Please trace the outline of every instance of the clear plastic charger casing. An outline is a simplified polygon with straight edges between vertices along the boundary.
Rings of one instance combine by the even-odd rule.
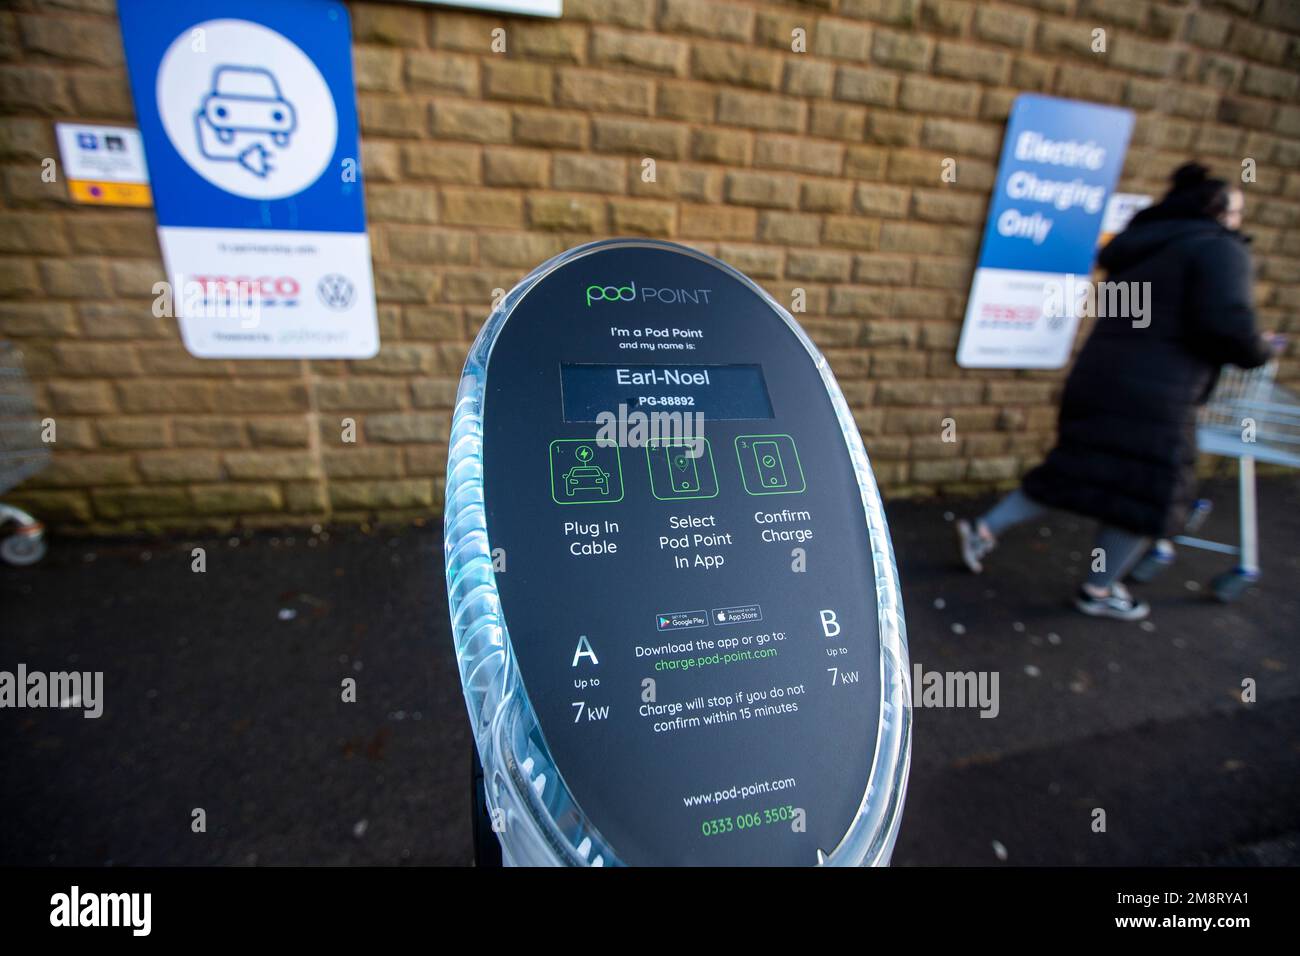
[[[875,755],[867,786],[856,815],[837,846],[819,859],[823,866],[871,866],[888,864],[898,830],[910,764],[911,692],[905,624],[896,564],[880,496],[857,426],[826,361],[787,310],[741,272],[698,251],[672,243],[645,239],[612,239],[581,245],[550,259],[531,272],[494,309],[471,347],[458,390],[450,435],[444,516],[445,567],[451,623],[461,682],[483,770],[485,798],[506,865],[616,866],[623,862],[582,811],[554,763],[521,680],[495,580],[485,511],[482,413],[489,360],[498,335],[516,307],[533,286],[558,267],[602,249],[635,246],[664,250],[706,261],[753,290],[788,324],[815,364],[831,400],[856,474],[872,552],[879,623],[881,695]]]

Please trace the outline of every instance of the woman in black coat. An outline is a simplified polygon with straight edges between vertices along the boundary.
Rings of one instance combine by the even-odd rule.
[[[1225,363],[1247,368],[1261,366],[1272,354],[1266,338],[1256,331],[1251,291],[1252,271],[1247,242],[1239,232],[1244,197],[1222,180],[1208,178],[1205,167],[1189,163],[1176,171],[1165,199],[1135,216],[1128,228],[1105,247],[1098,260],[1109,282],[1127,285],[1129,313],[1103,316],[1102,310],[1066,381],[1059,415],[1057,443],[1043,463],[1023,477],[1022,486],[974,522],[957,522],[964,562],[975,573],[1005,528],[1038,517],[1053,506],[1099,520],[1099,557],[1074,602],[1084,613],[1136,621],[1150,613],[1146,603],[1134,601],[1120,581],[1155,539],[1180,531],[1195,499],[1196,417]],[[1121,302],[1098,290],[1097,301]]]

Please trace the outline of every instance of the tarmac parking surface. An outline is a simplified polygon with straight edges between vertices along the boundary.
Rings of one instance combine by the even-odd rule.
[[[467,864],[472,861],[468,783],[470,737],[448,632],[439,523],[422,527],[253,534],[193,541],[54,540],[46,561],[32,568],[0,568],[0,668],[104,671],[104,716],[86,721],[76,709],[0,712],[1,864]],[[1210,601],[1205,584],[1232,559],[1186,549],[1165,576],[1141,589],[1154,607],[1149,623],[1130,624],[1085,618],[1067,606],[1091,545],[1091,523],[1064,514],[1011,533],[977,578],[956,567],[951,518],[982,509],[986,500],[894,502],[887,507],[904,591],[912,661],[924,671],[998,673],[998,716],[983,719],[978,708],[917,708],[910,789],[894,861],[896,865],[1300,863],[1300,627],[1300,481],[1272,477],[1260,481],[1264,577],[1237,605]],[[1225,541],[1235,536],[1234,484],[1218,482],[1207,490],[1220,506],[1202,534]],[[341,702],[340,681],[357,680],[357,703]],[[190,571],[194,546],[206,548],[206,573]],[[1244,679],[1254,680],[1256,702],[1242,702]],[[191,829],[198,808],[204,810],[206,833]]]

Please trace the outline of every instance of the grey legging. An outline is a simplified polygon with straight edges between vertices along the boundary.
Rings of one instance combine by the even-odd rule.
[[[1131,569],[1144,554],[1149,544],[1149,538],[1113,526],[1101,525],[1098,530],[1094,545],[1105,556],[1104,571],[1090,571],[1087,580],[1089,584],[1099,588],[1108,589]],[[978,521],[998,538],[1008,528],[1043,516],[1051,510],[1034,501],[1018,489],[1005,496]]]

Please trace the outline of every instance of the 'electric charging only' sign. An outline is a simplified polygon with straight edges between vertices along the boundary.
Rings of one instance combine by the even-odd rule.
[[[979,260],[968,301],[956,362],[963,367],[1061,368],[1069,358],[1079,316],[1072,299],[1064,299],[1065,309],[1052,309],[1052,288],[1072,276],[1081,282],[1088,279],[1107,200],[1118,180],[1133,124],[1132,111],[1036,95],[1021,95],[1016,99],[1006,133]]]

